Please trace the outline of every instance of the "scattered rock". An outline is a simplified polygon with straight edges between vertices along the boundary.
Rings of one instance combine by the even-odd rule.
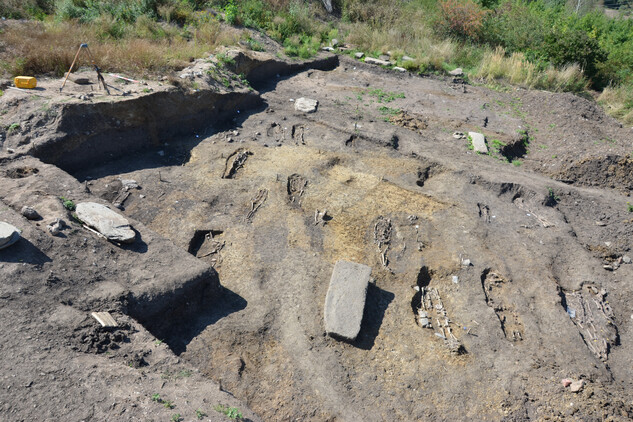
[[[472,264],[471,260],[469,259],[462,259],[462,263],[461,261],[462,266],[467,267],[471,266]]]
[[[596,221],[596,223],[595,221],[596,225],[603,227],[606,226],[606,223],[605,223],[601,221]]]
[[[47,227],[47,230],[54,236],[56,236],[60,234],[62,230],[65,226],[65,224],[64,220],[60,218],[57,218],[51,222]]]
[[[132,229],[127,219],[103,205],[96,203],[89,202],[77,204],[76,209],[77,217],[87,225],[93,228],[110,240],[123,243],[131,243],[135,240],[136,234]]]
[[[12,245],[20,239],[20,232],[17,228],[10,224],[5,222],[0,221],[0,249],[6,248]]]
[[[450,75],[453,76],[461,76],[463,75],[463,71],[462,68],[457,68],[447,73]]]
[[[316,100],[302,97],[295,101],[295,110],[306,113],[311,113],[316,111],[318,106],[318,101]]]
[[[400,72],[406,72],[406,69],[402,68],[403,67],[399,67],[395,66],[397,67],[393,67],[393,70]]]
[[[632,261],[630,257],[625,255],[625,256],[622,257],[622,262],[625,264],[631,264]]]
[[[322,48],[323,51],[334,52],[335,50],[334,48],[327,46]]]
[[[382,66],[390,66],[390,62],[388,61],[368,57],[366,58],[365,59],[365,63]]]
[[[29,220],[37,220],[41,219],[41,217],[37,211],[33,208],[28,206],[23,206],[21,210],[21,214]]]
[[[569,379],[566,378],[561,381],[564,388],[565,386],[565,388],[572,384],[573,381]]]
[[[361,59],[366,55],[362,52],[356,52],[354,55],[355,58],[357,59]]]
[[[369,266],[341,260],[335,264],[326,296],[324,310],[325,328],[328,335],[351,341],[355,340],[360,330],[371,271]]]
[[[121,179],[122,187],[125,191],[132,189],[139,189],[140,187],[136,181],[131,179]]]
[[[384,61],[388,61],[390,60],[390,56],[384,54],[379,56],[379,59]]]
[[[465,137],[464,133],[460,132],[454,132],[453,134],[453,138],[458,139],[464,139]]]
[[[471,139],[474,150],[474,151],[479,153],[486,154],[488,153],[488,149],[485,141],[485,137],[483,134],[476,132],[468,132],[468,134]]]
[[[331,45],[332,47],[336,47],[340,44],[339,43],[338,39],[335,39],[335,38],[331,40]]]
[[[411,57],[405,55],[400,59],[404,62],[409,61],[413,61],[415,60]]]
[[[575,381],[570,384],[570,391],[576,393],[582,391],[583,388],[585,383],[584,380],[577,380],[579,381]]]

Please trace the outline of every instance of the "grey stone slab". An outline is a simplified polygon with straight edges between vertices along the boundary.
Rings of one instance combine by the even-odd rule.
[[[366,55],[362,52],[356,52],[354,55],[356,59],[361,59]]]
[[[336,263],[333,270],[324,306],[325,329],[328,335],[352,341],[356,339],[361,327],[368,285],[371,273],[371,268],[365,265],[341,260]]]
[[[318,106],[318,101],[316,100],[302,97],[295,101],[295,110],[306,113],[311,113],[316,111]]]
[[[395,71],[402,72],[406,72],[406,69],[401,67],[393,67],[394,72]]]
[[[0,249],[2,249],[10,246],[16,242],[21,238],[19,229],[8,223],[0,221]]]
[[[367,57],[365,58],[365,63],[376,65],[385,66],[389,66],[392,64],[388,61]]]
[[[88,226],[93,228],[103,235],[109,240],[124,243],[130,243],[134,242],[136,234],[132,229],[127,219],[119,214],[103,205],[97,203],[88,202],[77,204],[76,209],[77,217]]]
[[[480,133],[474,132],[469,132],[468,134],[472,141],[472,144],[475,152],[486,154],[488,153],[488,149],[486,144],[484,135]]]

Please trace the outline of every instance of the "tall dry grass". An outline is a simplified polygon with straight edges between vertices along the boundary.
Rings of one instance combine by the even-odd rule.
[[[600,96],[598,97],[598,101],[605,109],[607,113],[620,120],[627,125],[633,125],[633,87],[629,86],[610,86],[604,89]]]
[[[588,84],[579,66],[575,64],[569,65],[559,69],[551,67],[541,71],[534,63],[527,60],[523,53],[514,53],[508,56],[503,48],[497,47],[494,51],[490,50],[485,53],[475,76],[488,82],[503,81],[530,88],[543,89],[554,91],[566,91],[579,92],[585,90]]]
[[[3,70],[11,75],[33,75],[52,73],[59,76],[68,70],[80,44],[88,43],[98,65],[106,71],[126,72],[140,77],[158,74],[183,68],[193,59],[201,57],[212,52],[220,45],[233,45],[237,43],[241,34],[240,30],[223,27],[217,22],[212,22],[193,29],[185,36],[174,36],[154,37],[149,34],[143,37],[133,33],[121,39],[117,40],[99,37],[100,30],[94,25],[103,25],[102,21],[89,26],[71,22],[58,22],[50,21],[45,23],[37,22],[13,22],[5,27],[0,42],[0,62]],[[90,65],[88,58],[82,54],[80,65]]]

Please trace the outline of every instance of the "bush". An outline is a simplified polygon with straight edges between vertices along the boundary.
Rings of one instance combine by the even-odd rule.
[[[595,38],[591,38],[584,32],[580,30],[572,30],[566,32],[552,31],[546,36],[543,51],[544,57],[554,66],[561,67],[565,65],[577,63],[582,69],[587,78],[592,79],[596,77],[598,64],[606,60],[607,56],[606,52],[601,48],[598,42]]]
[[[487,11],[472,0],[444,0],[439,2],[440,10],[440,17],[438,22],[438,26],[440,30],[444,35],[453,36],[464,40],[468,39],[476,41],[480,39]]]

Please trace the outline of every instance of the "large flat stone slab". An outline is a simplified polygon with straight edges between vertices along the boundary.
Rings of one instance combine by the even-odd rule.
[[[365,59],[365,63],[382,66],[390,66],[391,64],[389,61],[368,57],[366,58]]]
[[[10,246],[16,242],[20,239],[20,233],[19,229],[8,223],[0,221],[0,250]]]
[[[77,217],[88,226],[96,230],[109,240],[124,243],[133,243],[137,234],[132,229],[127,219],[105,206],[97,203],[89,202],[77,204],[76,209]]]
[[[368,285],[371,273],[371,268],[365,265],[341,260],[336,263],[333,270],[328,291],[326,297],[324,309],[325,328],[328,335],[351,341],[355,340],[360,330],[364,309]]]
[[[475,152],[478,152],[484,154],[488,154],[488,149],[485,141],[485,137],[483,134],[475,132],[468,132],[468,134],[471,139],[473,147]]]

